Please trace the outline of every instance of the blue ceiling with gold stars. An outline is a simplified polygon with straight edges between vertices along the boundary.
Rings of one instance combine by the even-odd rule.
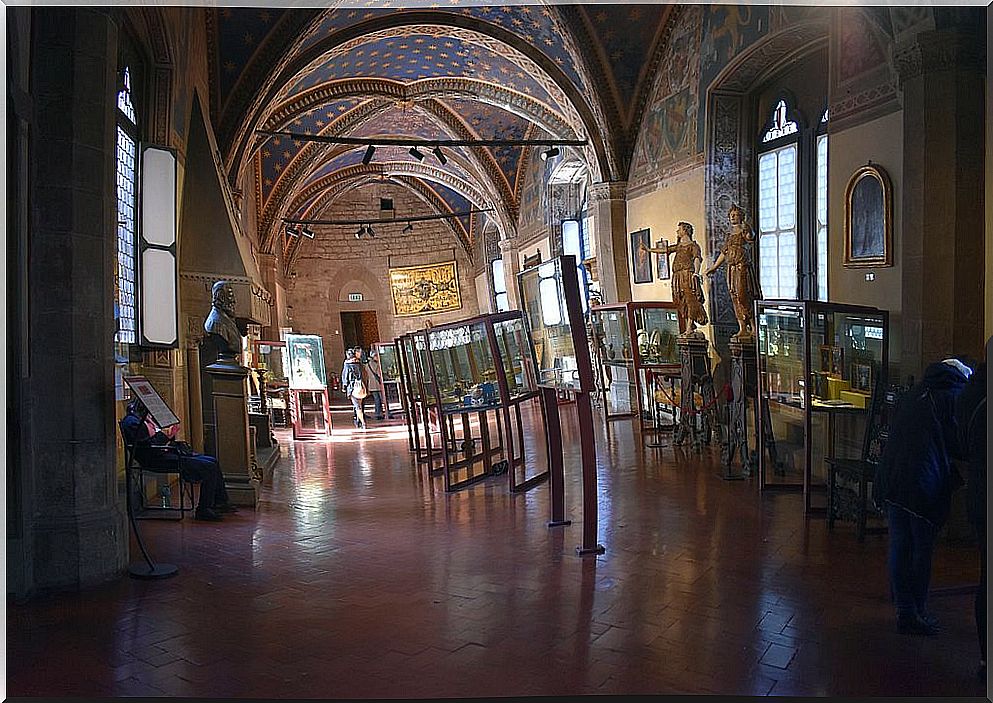
[[[286,11],[282,9],[264,8],[255,9],[235,8],[219,8],[216,15],[217,75],[217,88],[222,106],[242,73],[263,41]]]

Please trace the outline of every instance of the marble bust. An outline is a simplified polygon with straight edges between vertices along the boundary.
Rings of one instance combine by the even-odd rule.
[[[218,361],[233,361],[241,351],[241,345],[242,335],[234,319],[236,299],[233,288],[227,281],[219,280],[212,285],[212,308],[204,323],[204,329],[218,348]]]

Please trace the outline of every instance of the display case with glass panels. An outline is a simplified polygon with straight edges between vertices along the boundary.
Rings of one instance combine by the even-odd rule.
[[[385,405],[388,417],[392,417],[394,413],[401,413],[403,400],[400,385],[400,372],[397,348],[394,343],[378,342],[373,345],[379,356],[383,389],[383,401]]]
[[[433,368],[433,377],[436,383],[443,411],[449,412],[497,405],[500,400],[496,364],[489,341],[487,325],[483,319],[478,318],[468,322],[432,328],[427,331],[428,344]]]
[[[804,491],[805,513],[820,513],[826,505],[827,457],[859,457],[871,397],[888,366],[888,312],[873,308],[825,302],[768,300],[756,302],[759,392],[760,452],[759,465],[762,489],[794,489]]]
[[[595,387],[583,314],[583,297],[580,292],[574,256],[560,256],[520,273],[518,277],[519,296],[532,340],[536,360],[538,385],[555,388],[562,391],[591,392]]]
[[[284,338],[283,365],[289,380],[290,417],[295,439],[318,436],[328,436],[331,431],[331,419],[327,391],[322,339],[318,335],[286,334]]]
[[[656,386],[665,378],[674,377],[679,372],[679,360],[676,347],[676,339],[679,333],[678,316],[674,304],[669,302],[629,302],[617,304],[598,306],[591,309],[591,326],[594,337],[593,351],[603,403],[604,414],[607,419],[639,415],[643,427],[652,414]]]
[[[537,376],[532,348],[521,311],[511,311],[489,316],[504,372],[508,389],[509,400],[513,400],[534,394],[537,389]]]

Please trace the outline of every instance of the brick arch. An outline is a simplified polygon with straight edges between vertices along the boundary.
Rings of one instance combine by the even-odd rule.
[[[252,133],[263,123],[270,106],[276,103],[282,90],[322,55],[360,36],[379,31],[409,26],[439,26],[472,31],[487,39],[494,40],[514,49],[541,68],[551,81],[567,97],[567,111],[574,113],[591,142],[588,148],[591,157],[588,161],[597,181],[619,173],[619,162],[611,144],[610,135],[612,131],[602,112],[592,105],[600,106],[598,100],[588,101],[559,67],[526,41],[505,29],[458,14],[428,11],[407,12],[380,17],[345,28],[290,59],[279,62],[277,67],[261,85],[254,98],[241,113],[245,116],[233,134],[227,156],[226,163],[230,177],[237,178],[245,155],[249,151]]]
[[[281,176],[263,207],[259,220],[259,229],[262,251],[271,250],[278,235],[278,223],[280,218],[293,211],[293,202],[300,203],[297,186],[306,178],[316,165],[331,157],[340,146],[312,142],[304,146]],[[501,191],[494,179],[499,168],[490,155],[488,167],[473,150],[466,150],[465,159],[470,165],[470,174],[478,177],[485,197],[479,202],[489,202],[495,207],[504,232],[512,232],[513,220],[511,213],[513,202],[508,189]],[[392,102],[369,100],[354,108],[325,127],[321,134],[346,134],[364,124],[392,107]],[[469,138],[467,128],[451,121],[444,121],[432,112],[427,115],[433,119],[454,138]],[[461,187],[453,186],[459,192]]]

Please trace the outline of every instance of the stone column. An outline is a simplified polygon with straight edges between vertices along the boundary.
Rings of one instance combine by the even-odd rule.
[[[978,27],[963,26],[924,31],[894,53],[903,93],[904,116],[903,231],[897,234],[896,254],[902,263],[902,343],[901,376],[912,374],[918,379],[927,364],[951,353],[967,353],[979,358],[983,348],[984,230],[984,41]]]
[[[97,9],[50,8],[33,13],[31,150],[28,280],[28,337],[22,413],[13,420],[21,425],[23,450],[17,470],[24,473],[25,546],[23,563],[14,564],[28,593],[40,590],[86,587],[121,576],[128,562],[128,534],[123,507],[123,486],[118,486],[113,354],[115,327],[113,311],[117,220],[115,190],[117,27],[107,14]]]
[[[519,262],[517,242],[516,238],[509,238],[500,240],[499,245],[504,268],[504,274],[510,309],[521,309],[517,286],[517,275],[519,272]]]
[[[597,261],[601,290],[605,302],[625,302],[631,300],[630,266],[627,251],[626,198],[627,183],[622,181],[593,183],[589,194],[593,215],[596,239]]]
[[[276,285],[278,278],[278,269],[279,263],[276,254],[261,253],[258,257],[258,262],[263,284],[273,300],[273,307],[270,318],[270,325],[262,327],[261,338],[265,340],[278,340],[279,316],[276,301]]]

